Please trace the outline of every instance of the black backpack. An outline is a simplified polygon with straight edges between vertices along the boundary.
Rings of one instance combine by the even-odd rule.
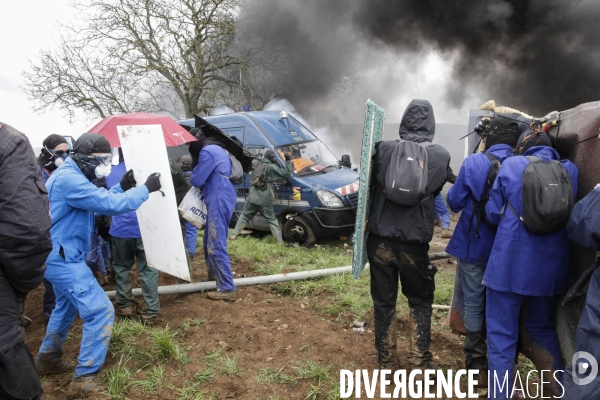
[[[523,207],[523,216],[519,215],[509,202],[508,206],[511,210],[525,225],[532,233],[543,234],[553,232],[566,226],[574,204],[574,194],[570,175],[562,165],[560,161],[554,160],[546,163],[535,156],[528,156],[529,163],[523,173],[522,197]]]
[[[250,184],[257,188],[263,188],[266,184],[266,175],[268,168],[268,163],[264,162],[256,162],[249,174],[249,178]]]
[[[474,234],[476,238],[480,238],[479,231],[481,222],[483,222],[494,230],[498,228],[489,222],[486,215],[485,209],[489,199],[489,195],[499,171],[501,164],[497,157],[490,153],[483,153],[491,163],[490,167],[487,174],[485,190],[483,195],[480,201],[476,200],[472,193],[471,196],[475,204],[471,218],[477,217]]]
[[[429,142],[418,143],[402,140],[397,142],[393,150],[385,175],[383,186],[383,190],[386,198],[396,204],[404,206],[414,206],[420,203],[425,195],[428,181],[428,157],[426,149],[431,143]]]

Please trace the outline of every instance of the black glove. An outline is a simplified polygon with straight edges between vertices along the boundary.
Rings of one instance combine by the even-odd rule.
[[[152,173],[154,174],[149,175],[145,184],[147,187],[149,192],[151,193],[157,191],[161,188],[160,179],[159,181],[160,175],[161,174],[156,173]]]
[[[285,152],[284,155],[285,160],[288,161],[292,159],[292,154],[289,152]]]
[[[124,192],[136,186],[136,181],[134,177],[133,170],[131,169],[125,173],[120,181],[121,187]]]

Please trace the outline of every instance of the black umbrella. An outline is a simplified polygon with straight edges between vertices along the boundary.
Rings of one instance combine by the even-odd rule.
[[[252,167],[252,161],[255,157],[248,150],[244,148],[243,143],[238,138],[229,136],[227,135],[217,127],[197,115],[194,115],[195,119],[195,127],[199,128],[208,137],[212,138],[217,141],[240,162],[244,171],[248,173]]]

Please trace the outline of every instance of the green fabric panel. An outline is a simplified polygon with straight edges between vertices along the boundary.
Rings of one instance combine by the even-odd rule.
[[[370,100],[366,102],[366,113],[360,165],[359,193],[354,238],[353,275],[356,280],[364,268],[367,261],[366,243],[368,234],[365,229],[369,215],[370,199],[370,186],[372,166],[372,157],[375,152],[375,144],[383,139],[383,133],[385,118],[385,111]]]

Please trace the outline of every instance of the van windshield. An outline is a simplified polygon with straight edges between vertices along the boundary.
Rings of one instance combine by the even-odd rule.
[[[292,165],[293,169],[292,173],[296,176],[302,176],[319,173],[326,173],[340,168],[338,160],[324,144],[319,140],[308,141],[293,143],[275,147],[283,160],[285,152],[290,152],[292,155]]]

